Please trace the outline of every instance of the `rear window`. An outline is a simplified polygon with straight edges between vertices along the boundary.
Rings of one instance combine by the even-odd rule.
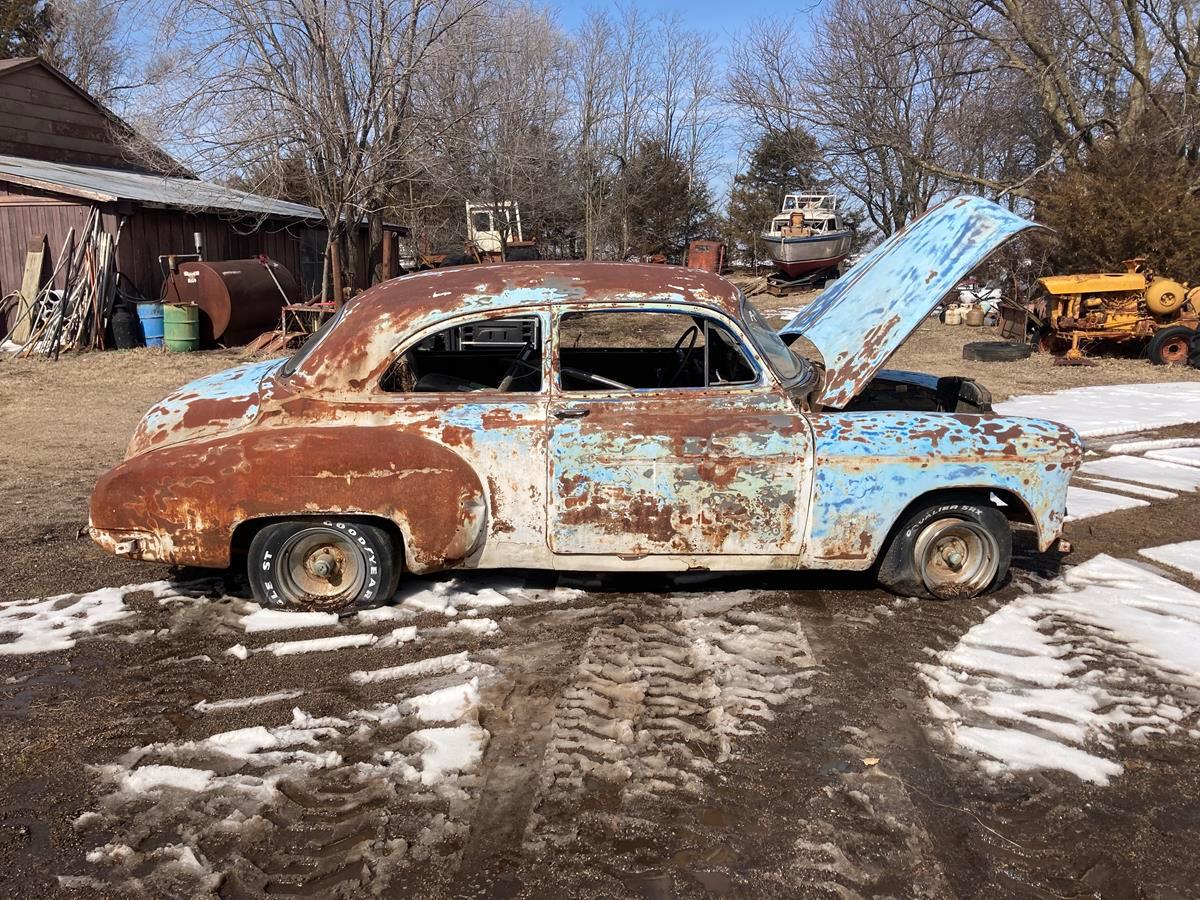
[[[322,324],[290,358],[281,370],[282,375],[290,377],[297,369],[311,354],[324,337],[341,321],[348,307],[345,306]]]

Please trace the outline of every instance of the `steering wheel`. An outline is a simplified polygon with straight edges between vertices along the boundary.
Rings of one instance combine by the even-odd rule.
[[[673,349],[679,362],[672,376],[665,384],[661,384],[660,387],[673,387],[689,362],[697,343],[699,336],[699,329],[696,325],[692,325],[682,333],[675,343]]]
[[[560,367],[560,375],[566,375],[584,381],[606,387],[612,387],[624,390],[635,390],[632,386],[610,379],[581,370],[567,367]]]
[[[534,351],[534,343],[526,342],[519,353],[513,360],[498,386],[498,390],[502,392],[508,392],[518,374],[522,371],[533,373],[540,371],[540,367],[527,361]]]

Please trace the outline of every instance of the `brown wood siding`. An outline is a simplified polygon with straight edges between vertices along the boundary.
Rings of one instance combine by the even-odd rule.
[[[0,154],[57,162],[100,166],[135,171],[150,171],[145,164],[129,158],[122,145],[119,128],[114,121],[48,71],[37,65],[0,75]]]
[[[210,260],[248,259],[263,254],[281,263],[299,279],[301,226],[293,226],[285,231],[279,223],[236,222],[211,214],[195,214],[181,211],[138,208],[129,216],[122,231],[118,252],[118,263],[121,270],[145,296],[156,299],[160,296],[164,278],[159,256],[195,253],[194,233],[200,231],[204,258]]]
[[[31,242],[40,234],[47,234],[52,267],[58,263],[63,244],[72,226],[78,236],[85,224],[92,207],[84,201],[53,197],[20,186],[0,184],[0,294],[6,294],[20,289],[24,270],[26,254]],[[62,287],[65,273],[60,272],[56,278],[56,287]]]
[[[302,281],[301,249],[305,227],[277,222],[234,222],[213,214],[197,214],[173,210],[149,209],[127,205],[106,204],[101,206],[103,227],[115,234],[123,219],[117,251],[118,270],[145,298],[156,300],[160,297],[164,278],[158,255],[194,253],[194,232],[200,231],[206,260],[245,259],[264,254],[286,266],[298,280]],[[0,183],[0,292],[7,293],[20,288],[28,245],[38,234],[47,234],[52,264],[57,264],[68,229],[74,226],[78,238],[92,208],[90,203],[8,183]],[[61,273],[56,285],[62,287]]]

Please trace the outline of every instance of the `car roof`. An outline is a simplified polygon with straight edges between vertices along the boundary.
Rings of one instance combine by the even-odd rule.
[[[715,306],[736,315],[738,311],[739,293],[734,285],[712,272],[682,267],[639,263],[588,261],[532,261],[458,266],[415,273],[380,284],[355,299],[360,305],[393,311],[397,305],[416,314],[442,312],[446,314],[552,303],[569,305],[602,301],[640,303],[652,298],[669,299]]]
[[[532,261],[450,267],[411,274],[376,285],[348,302],[339,323],[296,369],[300,379],[314,386],[352,385],[378,376],[377,368],[386,365],[396,344],[413,332],[458,315],[544,305],[575,306],[599,303],[640,306],[650,303],[680,302],[713,308],[736,318],[740,315],[740,292],[734,285],[712,272],[675,266],[636,263],[581,261]]]

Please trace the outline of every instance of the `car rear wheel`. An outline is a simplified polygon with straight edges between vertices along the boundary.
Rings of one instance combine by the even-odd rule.
[[[272,523],[255,535],[248,552],[248,575],[255,598],[264,605],[274,609],[335,612],[385,601],[394,594],[399,573],[392,540],[384,529],[354,519],[327,519]]]
[[[1002,512],[992,507],[970,502],[950,502],[940,501],[915,509],[898,527],[881,561],[877,575],[879,582],[887,589],[901,595],[937,599],[970,598],[990,591],[1003,581],[1011,561],[1012,539],[1008,521]]]

